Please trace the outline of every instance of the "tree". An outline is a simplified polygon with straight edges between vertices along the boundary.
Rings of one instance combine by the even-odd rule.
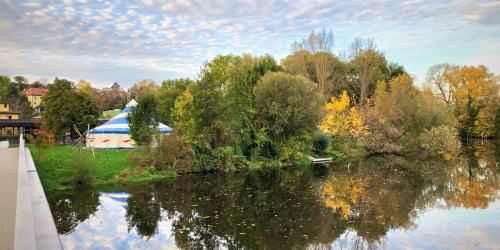
[[[49,91],[42,97],[42,103],[45,109],[42,115],[48,130],[60,136],[70,132],[72,137],[76,136],[73,126],[74,124],[80,132],[87,130],[88,126],[95,126],[97,123],[98,114],[96,104],[88,97],[84,94],[79,92],[69,80],[55,78],[54,83],[49,86]]]
[[[311,32],[308,38],[302,40],[302,41],[292,43],[292,50],[294,53],[283,60],[282,64],[286,71],[290,73],[303,76],[318,83],[319,90],[323,94],[330,94],[333,92],[338,92],[335,85],[339,85],[343,80],[343,63],[334,56],[331,52],[334,44],[333,33],[331,30],[327,34],[325,30],[320,33]]]
[[[419,147],[418,138],[422,133],[435,127],[439,127],[446,126],[451,129],[455,127],[456,121],[447,106],[439,100],[434,97],[431,91],[427,90],[418,90],[413,84],[413,80],[408,74],[404,74],[393,79],[390,83],[391,89],[388,89],[386,83],[382,81],[378,83],[375,94],[374,106],[367,109],[366,118],[370,133],[363,137],[366,149],[370,152],[377,153],[398,153]]]
[[[151,143],[153,136],[157,130],[158,122],[154,120],[156,108],[156,101],[155,97],[150,95],[146,95],[139,99],[137,106],[133,108],[128,117],[128,121],[130,129],[130,133],[131,137],[138,146],[144,146]]]
[[[170,124],[177,130],[180,131],[182,136],[186,139],[191,140],[194,134],[196,125],[195,121],[194,112],[194,98],[189,87],[181,93],[175,100],[174,106],[171,112]]]
[[[94,101],[98,107],[100,107],[102,102],[100,93],[95,89],[91,86],[91,83],[83,79],[82,79],[77,82],[76,87],[80,92],[86,95],[86,96]],[[101,110],[98,108],[99,113],[100,113],[105,110]]]
[[[156,96],[158,93],[158,87],[154,81],[149,79],[145,79],[133,84],[130,89],[130,94],[131,98],[139,99],[145,96]]]
[[[258,82],[254,89],[255,101],[258,122],[268,131],[270,138],[278,142],[283,142],[295,136],[299,136],[315,129],[317,123],[321,118],[321,113],[322,99],[317,87],[314,83],[303,77],[295,76],[280,72],[269,72]]]
[[[333,31],[326,32],[324,28],[321,32],[315,33],[313,30],[308,37],[298,42],[297,41],[291,44],[292,50],[293,52],[297,52],[302,50],[306,50],[314,53],[322,51],[325,52],[330,52],[334,45],[334,40]]]
[[[126,104],[128,100],[128,93],[124,90],[121,88],[119,84],[115,82],[110,88],[103,88],[101,91],[100,95],[99,112],[106,111],[104,110],[118,109],[122,109]]]
[[[327,112],[326,116],[320,124],[319,127],[322,131],[338,138],[349,137],[358,138],[368,133],[367,128],[364,122],[364,118],[360,115],[356,107],[350,107],[350,99],[345,90],[338,100],[332,97],[331,101],[326,104],[325,108]]]
[[[258,81],[268,72],[272,72],[281,71],[280,67],[272,57],[268,55],[257,57],[253,57],[249,55],[245,55],[238,57],[228,66],[228,83],[226,96],[228,113],[225,118],[231,136],[232,145],[237,144],[245,155],[249,156],[255,145],[256,130],[255,121],[256,114],[254,96],[253,90]]]
[[[228,76],[227,67],[234,61],[236,57],[232,55],[219,55],[211,61],[206,63],[202,69],[200,75],[200,79],[194,87],[192,93],[194,97],[195,121],[196,127],[195,132],[195,136],[203,144],[208,143],[211,148],[219,146],[223,137],[227,134],[225,129],[227,126],[226,115],[228,110],[226,101],[224,98],[227,91],[228,83]]]
[[[15,76],[14,79],[16,83],[24,85],[28,85],[29,83],[27,79],[25,77],[21,76]]]
[[[377,81],[381,79],[387,63],[385,58],[381,52],[377,51],[371,40],[367,40],[363,43],[360,39],[356,39],[351,46],[351,52],[353,57],[349,64],[352,74],[352,80],[350,85],[351,92],[356,98],[359,110],[363,111],[364,105],[367,99],[373,95]]]
[[[176,100],[176,98],[182,94],[186,89],[190,85],[194,84],[194,81],[187,79],[181,79],[167,80],[163,81],[158,93],[159,100],[158,103],[158,112],[160,121],[168,125],[172,125],[173,123],[172,117]]]
[[[285,72],[295,75],[299,75],[314,81],[315,77],[315,70],[313,62],[313,55],[308,51],[304,50],[300,50],[288,56],[281,61],[281,64]]]
[[[0,98],[5,98],[10,95],[12,87],[12,84],[9,77],[5,76],[0,76]]]
[[[427,75],[427,82],[436,88],[437,88],[437,92],[441,100],[443,100],[446,104],[450,105],[452,101],[452,95],[456,87],[452,82],[453,82],[452,78],[455,73],[454,72],[460,68],[454,65],[446,64],[438,64],[429,68]]]

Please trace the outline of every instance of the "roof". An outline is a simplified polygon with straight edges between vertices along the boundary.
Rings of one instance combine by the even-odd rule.
[[[133,107],[134,107],[138,104],[135,100],[131,100],[121,112],[117,115],[108,121],[101,125],[93,129],[87,131],[87,133],[94,134],[129,134],[130,130],[127,117]],[[164,133],[171,132],[173,129],[161,123],[159,123],[157,128],[160,133]]]
[[[48,89],[44,88],[27,88],[25,91],[27,95],[37,96],[41,96],[47,92],[48,92]]]

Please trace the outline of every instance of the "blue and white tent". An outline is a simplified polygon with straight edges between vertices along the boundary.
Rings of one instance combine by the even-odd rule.
[[[127,118],[132,108],[138,104],[135,100],[131,100],[121,112],[117,115],[105,123],[97,127],[86,132],[87,146],[97,148],[134,148],[134,143],[129,134],[130,129]],[[173,129],[161,123],[158,123],[158,131],[161,133],[169,133]]]

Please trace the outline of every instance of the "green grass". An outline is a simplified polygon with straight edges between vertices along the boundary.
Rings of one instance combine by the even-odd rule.
[[[43,186],[45,190],[58,189],[64,189],[73,187],[75,171],[74,166],[79,162],[75,162],[76,156],[80,154],[87,158],[92,166],[92,174],[94,178],[94,186],[128,183],[144,182],[162,179],[168,177],[174,176],[176,174],[171,172],[161,172],[145,169],[138,169],[132,166],[128,160],[128,155],[130,150],[117,149],[101,150],[96,150],[96,157],[94,158],[90,149],[64,146],[56,146],[43,150],[39,156],[38,148],[34,145],[28,145],[32,155]]]

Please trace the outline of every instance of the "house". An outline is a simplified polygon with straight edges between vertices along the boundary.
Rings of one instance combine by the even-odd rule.
[[[9,102],[0,100],[0,123],[10,124],[12,121],[21,119],[20,118],[20,114],[19,112],[11,111]],[[0,135],[17,135],[19,132],[18,127],[6,126],[5,127],[1,126],[0,129]]]
[[[41,112],[40,107],[41,102],[42,100],[42,96],[49,91],[45,88],[27,88],[25,91],[25,93],[30,104],[33,109],[35,109],[35,111],[38,115]]]

